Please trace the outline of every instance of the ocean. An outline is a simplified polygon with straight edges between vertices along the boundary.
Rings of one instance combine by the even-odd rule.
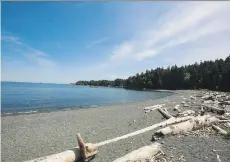
[[[88,86],[79,86],[64,84],[57,84],[35,83],[9,82],[1,82],[1,111],[2,115],[25,114],[41,112],[53,111],[58,110],[65,110],[77,108],[84,108],[95,107],[112,104],[139,101],[150,99],[155,99],[165,97],[173,93],[167,92],[160,92],[140,91],[128,90],[121,88],[102,87],[92,88]]]

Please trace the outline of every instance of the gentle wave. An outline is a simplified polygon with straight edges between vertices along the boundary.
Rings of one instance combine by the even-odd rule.
[[[16,112],[19,114],[29,114],[39,112],[37,111],[27,111],[23,112]]]

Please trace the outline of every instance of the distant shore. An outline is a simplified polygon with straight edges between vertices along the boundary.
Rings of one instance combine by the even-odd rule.
[[[159,99],[128,103],[117,104],[108,106],[102,106],[98,108],[82,109],[61,111],[46,113],[39,113],[26,115],[8,116],[2,117],[2,162],[24,161],[64,151],[77,146],[76,134],[80,133],[86,142],[90,142],[94,143],[106,140],[132,132],[154,124],[163,121],[161,115],[156,111],[145,113],[143,109],[145,107],[164,103],[169,108],[168,111],[172,112],[171,108],[180,103],[183,97],[189,97],[194,91],[181,90],[183,91],[175,91],[174,95],[169,96]],[[192,137],[185,137],[186,143],[178,143],[181,142],[175,139],[167,141],[167,145],[172,147],[181,146],[182,149],[173,150],[176,156],[187,154],[186,158],[189,161],[200,161],[207,162],[212,161],[216,158],[216,154],[206,148],[227,150],[220,153],[223,162],[228,159],[230,152],[230,142],[228,143],[222,139],[217,137],[219,141],[212,146],[216,138],[202,139],[197,144],[197,139],[193,139]],[[150,145],[153,131],[149,131],[130,138],[106,145],[100,148],[99,149],[99,153],[92,162],[106,162],[111,161],[145,145]],[[207,158],[203,156],[208,154]],[[199,154],[196,152],[202,152]],[[189,154],[187,153],[189,149]]]

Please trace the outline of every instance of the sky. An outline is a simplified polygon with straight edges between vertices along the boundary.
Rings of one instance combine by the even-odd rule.
[[[230,53],[230,2],[225,1],[195,2],[123,2],[119,2],[1,2],[1,39],[2,81],[38,82],[51,83],[66,83],[75,82],[79,80],[92,80],[126,78],[137,73],[150,69],[175,65],[182,66],[206,60],[214,60],[218,58],[226,58]]]

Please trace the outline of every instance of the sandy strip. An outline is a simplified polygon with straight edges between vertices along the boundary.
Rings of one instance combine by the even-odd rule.
[[[64,151],[77,146],[76,134],[79,132],[86,142],[96,143],[133,132],[159,122],[163,121],[162,117],[156,110],[148,113],[144,113],[143,107],[150,106],[157,104],[166,104],[165,107],[173,107],[181,102],[183,97],[187,97],[191,95],[191,92],[187,91],[177,91],[178,94],[159,99],[125,104],[121,104],[103,107],[53,112],[49,113],[42,113],[26,115],[8,116],[2,117],[2,149],[1,153],[3,162],[20,161],[28,160]],[[145,145],[150,145],[153,131],[150,131],[131,137],[100,147],[99,153],[93,161],[94,162],[109,162]],[[226,141],[219,139],[217,144],[219,150],[222,147],[226,147]],[[215,154],[211,154],[208,158],[203,159],[200,161],[212,161],[216,156]],[[230,155],[230,151],[222,154],[220,158],[225,159]],[[189,161],[193,159],[193,153],[187,155],[190,160]],[[192,144],[197,142],[191,139]],[[168,141],[168,145],[170,145],[170,141]]]

